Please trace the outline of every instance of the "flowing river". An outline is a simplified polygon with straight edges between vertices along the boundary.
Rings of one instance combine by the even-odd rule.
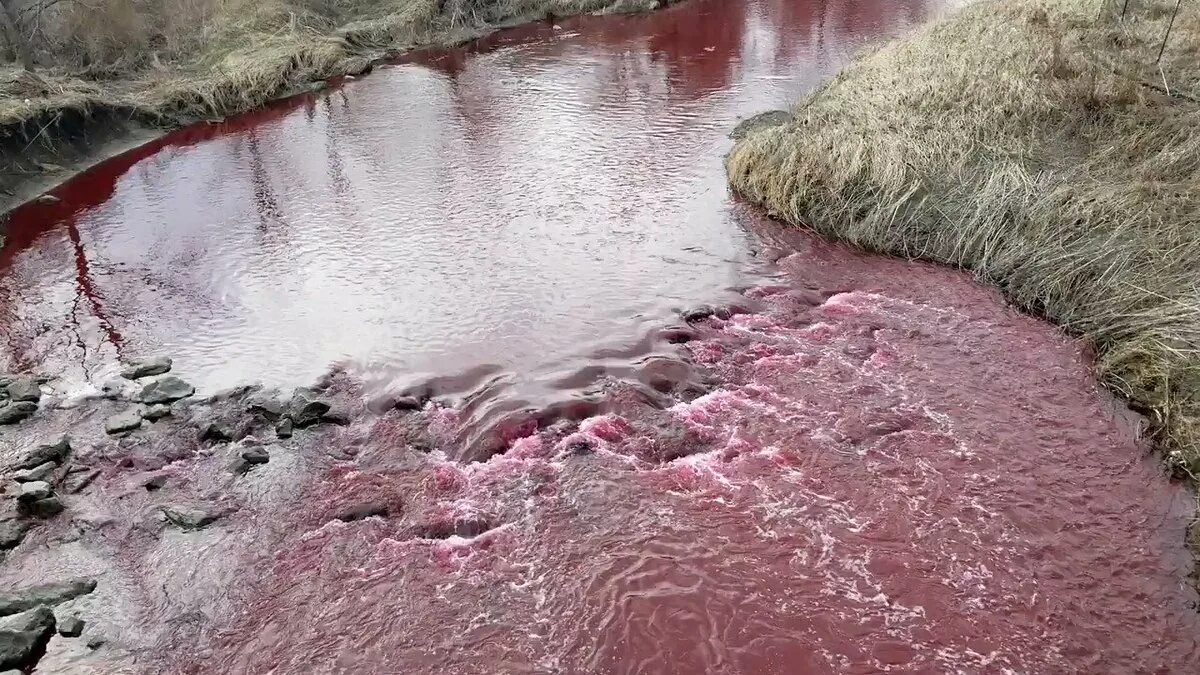
[[[1194,672],[1200,660],[1200,618],[1185,538],[1195,496],[1165,475],[1140,434],[1145,424],[1094,383],[1085,348],[957,271],[863,254],[779,225],[727,193],[721,160],[739,119],[787,104],[829,77],[864,45],[899,34],[943,10],[926,0],[693,0],[647,15],[564,19],[505,30],[460,48],[419,50],[368,75],[219,123],[189,127],[103,164],[55,191],[61,202],[30,204],[13,213],[0,257],[0,370],[52,373],[45,414],[1,431],[6,454],[64,430],[95,479],[64,499],[68,510],[29,534],[0,570],[9,587],[82,575],[98,579],[97,591],[67,604],[105,644],[53,637],[37,672],[757,673],[938,672]],[[281,391],[318,382],[349,411],[346,419],[277,440],[269,427],[210,444],[183,415],[122,438],[102,433],[113,402],[93,399],[127,359],[169,353],[177,373],[206,395],[253,381]],[[162,523],[163,504],[218,506],[222,517],[205,527],[183,531]],[[229,458],[251,446],[268,446],[271,461],[242,474],[226,470]],[[227,392],[212,406],[223,415],[242,404]],[[419,409],[392,409],[400,395],[415,395]]]

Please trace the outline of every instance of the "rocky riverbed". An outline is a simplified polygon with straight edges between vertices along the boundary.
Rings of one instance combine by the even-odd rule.
[[[335,386],[334,375],[312,387],[283,391],[245,385],[202,398],[186,380],[171,372],[171,358],[156,356],[126,364],[121,377],[105,383],[97,394],[66,398],[51,375],[24,373],[0,375],[0,463],[4,468],[3,512],[0,516],[0,545],[5,561],[22,561],[4,569],[11,588],[0,595],[0,668],[30,669],[47,657],[52,672],[64,667],[104,670],[116,663],[126,663],[140,645],[127,639],[140,623],[120,609],[130,604],[128,579],[122,579],[119,549],[132,543],[136,547],[170,532],[198,532],[240,511],[238,483],[247,483],[280,452],[305,442],[305,437],[350,424],[353,417],[365,413],[365,403]],[[379,410],[417,411],[425,403],[413,395],[391,395],[370,401]],[[387,513],[388,505],[365,502],[352,504],[340,517],[351,520]],[[213,596],[224,592],[215,587],[192,591]],[[96,558],[101,551],[113,552],[114,560]],[[177,620],[180,614],[176,606],[169,614]]]

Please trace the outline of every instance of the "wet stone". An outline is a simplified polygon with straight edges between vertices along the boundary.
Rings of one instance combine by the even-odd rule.
[[[65,459],[71,448],[69,438],[63,434],[51,442],[42,444],[25,454],[15,466],[19,469],[30,469],[38,467],[48,462],[60,462]]]
[[[0,617],[24,611],[40,605],[54,606],[83,595],[89,594],[95,590],[97,583],[95,579],[81,578],[62,582],[43,584],[12,590],[0,592]]]
[[[149,421],[156,421],[172,414],[170,406],[165,404],[156,404],[146,407],[141,413],[142,417]]]
[[[370,517],[386,517],[389,513],[389,509],[387,505],[382,503],[368,502],[359,502],[341,511],[336,515],[337,519],[346,522],[351,522],[361,520]]]
[[[396,398],[392,408],[399,410],[417,410],[421,408],[421,403],[419,399],[413,396],[401,396]]]
[[[91,636],[87,641],[87,647],[92,650],[96,650],[108,643],[107,640],[100,636]]]
[[[32,377],[23,377],[13,381],[7,385],[6,390],[8,397],[15,402],[19,402],[23,401],[37,403],[41,397],[40,385],[36,379]]]
[[[315,424],[330,410],[330,405],[316,397],[313,392],[303,389],[297,389],[289,405],[289,415],[296,427],[303,427]]]
[[[333,406],[325,413],[320,416],[320,422],[342,426],[350,424],[351,418],[349,410],[341,406]]]
[[[57,462],[48,461],[30,469],[23,469],[13,472],[13,479],[19,482],[44,481],[58,466]]]
[[[72,474],[64,481],[64,488],[72,494],[79,493],[92,483],[102,472],[98,469]]]
[[[148,404],[167,403],[191,396],[195,393],[194,387],[177,377],[168,375],[152,381],[143,387],[139,397],[142,402]]]
[[[264,398],[266,397],[252,401],[248,407],[250,412],[257,414],[271,421],[279,420],[284,415],[284,407],[281,402],[273,398]]]
[[[77,616],[70,616],[58,622],[58,634],[64,637],[79,637],[82,633],[85,626],[85,622]]]
[[[45,481],[31,481],[21,484],[17,499],[22,502],[32,502],[47,498],[53,494],[53,490],[49,483]]]
[[[39,607],[0,620],[0,668],[31,669],[45,652],[45,648],[55,629],[55,618],[52,611],[46,607]]]
[[[242,459],[249,464],[254,465],[268,463],[270,458],[268,451],[264,448],[260,447],[254,447],[246,450],[241,453]]]
[[[156,491],[162,488],[166,485],[168,478],[166,474],[157,474],[144,481],[142,485],[148,491]]]
[[[131,409],[110,417],[105,420],[105,431],[109,434],[116,434],[134,430],[140,427],[142,422],[142,417],[140,411],[136,409]]]
[[[202,441],[217,443],[230,441],[234,439],[234,430],[227,424],[220,422],[209,422],[202,427],[200,437]]]
[[[280,438],[290,438],[293,434],[293,424],[290,418],[285,417],[277,423],[275,429],[276,435]]]
[[[185,530],[193,530],[203,528],[219,519],[223,514],[193,507],[160,507],[168,521]]]
[[[163,356],[156,356],[148,358],[132,361],[121,372],[122,377],[129,379],[137,379],[150,376],[160,375],[170,371],[172,365],[172,361],[169,357]]]
[[[60,500],[54,496],[31,502],[23,505],[23,512],[31,516],[39,518],[50,518],[60,513],[64,510],[64,506]]]
[[[15,424],[31,416],[37,409],[37,404],[26,401],[9,402],[0,408],[0,425],[6,425]]]
[[[0,550],[6,550],[14,548],[22,542],[30,527],[28,523],[24,521],[14,520],[7,520],[0,523]]]

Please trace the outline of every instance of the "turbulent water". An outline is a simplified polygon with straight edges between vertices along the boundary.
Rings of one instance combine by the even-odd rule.
[[[82,574],[99,579],[96,592],[72,604],[105,646],[54,637],[38,671],[519,673],[1192,672],[1200,661],[1200,627],[1184,535],[1194,496],[1164,476],[1139,435],[1142,422],[1097,388],[1082,347],[956,271],[863,255],[778,226],[727,194],[720,157],[739,118],[787,103],[831,74],[863,43],[900,33],[937,9],[919,0],[694,0],[647,16],[565,19],[503,32],[459,49],[419,51],[366,77],[256,113],[182,131],[104,165],[56,191],[62,202],[30,205],[14,214],[0,258],[0,336],[8,369],[54,373],[54,394],[75,406],[2,431],[10,451],[63,428],[75,435],[78,457],[101,474],[7,558],[0,579],[12,586]],[[322,379],[352,413],[348,426],[321,426],[283,442],[262,428],[238,443],[202,443],[183,417],[114,441],[97,430],[102,414],[73,403],[114,375],[122,359],[163,351],[203,393],[250,381],[288,388]],[[197,532],[163,527],[157,506],[206,505],[224,517]],[[255,442],[270,446],[271,461],[241,476],[227,471],[229,458]],[[378,402],[407,391],[428,401],[417,411],[389,410]],[[164,476],[163,488],[143,489],[147,475]]]

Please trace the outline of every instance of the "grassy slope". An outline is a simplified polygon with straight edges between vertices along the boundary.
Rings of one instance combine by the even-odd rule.
[[[145,43],[177,40],[190,46],[160,50],[174,55],[166,64],[147,45],[131,46],[103,68],[44,68],[33,74],[11,69],[0,73],[0,140],[27,142],[58,120],[83,118],[101,111],[113,111],[132,117],[169,124],[245,111],[318,80],[363,70],[373,60],[414,46],[457,42],[481,34],[497,24],[536,18],[586,13],[650,10],[660,4],[654,0],[360,0],[319,3],[296,0],[221,0],[203,25],[189,25],[186,34],[156,35]],[[103,24],[80,29],[89,39],[104,31]],[[162,16],[138,19],[160,24]]]
[[[793,122],[755,134],[736,145],[726,161],[731,186],[779,217],[872,250],[964,267],[1001,289],[1013,303],[1050,319],[1096,346],[1098,378],[1152,419],[1157,440],[1176,471],[1200,474],[1200,210],[1200,4],[1185,2],[1159,71],[1154,62],[1174,1],[1131,1],[1127,21],[1119,22],[1120,1],[1101,10],[1096,0],[984,0],[912,36],[859,58],[835,79],[797,104]]]

